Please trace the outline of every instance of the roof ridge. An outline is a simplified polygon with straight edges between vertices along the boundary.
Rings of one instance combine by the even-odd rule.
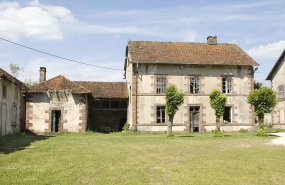
[[[16,82],[19,86],[22,91],[24,89],[26,91],[30,88],[23,82],[6,71],[4,69],[0,68],[0,71],[3,71],[4,74],[1,76],[5,76],[6,75],[10,78],[11,78],[16,81]],[[9,81],[10,81],[7,77],[5,78]],[[13,82],[12,80],[11,82]]]

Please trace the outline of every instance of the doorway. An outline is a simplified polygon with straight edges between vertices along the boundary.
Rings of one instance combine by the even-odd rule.
[[[52,119],[51,126],[51,132],[60,132],[61,124],[60,125],[61,121],[61,111],[55,110],[53,111],[52,112],[52,116],[51,121]]]
[[[200,130],[199,126],[200,124],[200,107],[198,106],[194,106],[192,107],[191,105],[190,110],[190,131],[193,132],[199,132]]]
[[[3,137],[6,133],[6,123],[7,109],[6,104],[2,104],[1,107],[1,134]]]
[[[232,121],[232,107],[225,107],[224,113],[223,117],[224,123],[231,123]]]

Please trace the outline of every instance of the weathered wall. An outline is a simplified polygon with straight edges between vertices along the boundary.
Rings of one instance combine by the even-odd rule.
[[[252,109],[250,105],[246,103],[246,98],[253,87],[253,79],[250,75],[251,70],[251,66],[216,66],[179,65],[145,64],[139,64],[139,73],[137,81],[137,88],[138,94],[137,101],[137,117],[135,110],[136,103],[131,104],[133,109],[132,114],[132,120],[133,128],[142,131],[166,131],[167,127],[166,124],[156,124],[156,106],[161,106],[166,105],[164,94],[156,94],[156,75],[165,74],[167,79],[167,84],[174,84],[185,93],[185,99],[184,103],[174,117],[174,122],[173,131],[188,131],[190,122],[189,113],[189,106],[200,106],[200,125],[201,131],[205,130],[209,131],[215,128],[215,119],[214,110],[210,107],[209,100],[209,93],[216,88],[222,90],[222,75],[228,75],[232,76],[232,94],[227,94],[228,98],[227,105],[232,107],[232,123],[228,123],[222,124],[222,129],[226,131],[237,131],[241,128],[252,129],[254,124],[252,120]],[[200,94],[196,95],[191,95],[189,92],[189,75],[200,75]],[[136,76],[132,75],[132,96],[130,96],[130,101],[135,102],[136,84]],[[127,82],[130,83],[130,73]],[[131,120],[129,114],[127,119]],[[135,123],[135,118],[137,121],[137,126]]]
[[[130,126],[130,128],[132,128],[133,122],[133,111],[135,111],[135,98],[131,98],[136,94],[133,94],[132,88],[135,88],[135,84],[133,84],[133,77],[134,75],[132,71],[133,71],[133,64],[131,63],[129,63],[129,66],[127,63],[126,70],[126,77],[128,92],[129,100],[127,110],[127,122]],[[128,60],[127,62],[129,62]]]
[[[88,98],[86,94],[71,94],[70,92],[60,91],[56,92],[51,91],[46,93],[33,93],[27,94],[26,113],[26,128],[31,131],[36,133],[45,132],[51,132],[51,113],[53,110],[57,110],[61,111],[61,119],[60,128],[61,132],[85,132],[87,127],[87,113],[88,105],[87,107]]]
[[[24,125],[25,121],[25,109],[24,104],[25,100],[23,96],[21,96],[21,90],[18,86],[13,83],[2,78],[1,80],[0,78],[0,135],[4,135],[17,133],[21,131],[21,126]],[[6,97],[7,98],[3,97],[2,91],[3,93],[3,85],[6,86]],[[2,108],[6,107],[6,115],[2,115],[2,111],[4,113],[2,109]],[[14,116],[13,111],[13,106],[16,107],[16,113]],[[6,118],[6,123],[2,123],[2,121],[5,116]],[[14,120],[16,120],[15,124]]]
[[[285,129],[285,121],[284,123],[285,117],[285,111],[284,113],[285,107],[285,99],[281,100],[278,99],[278,87],[281,85],[285,85],[284,78],[285,80],[285,72],[284,57],[281,63],[276,71],[272,77],[271,86],[271,87],[277,94],[277,98],[278,102],[271,114],[271,118],[272,124],[274,128],[278,128]]]

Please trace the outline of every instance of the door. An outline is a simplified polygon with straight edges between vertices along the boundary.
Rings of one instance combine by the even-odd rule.
[[[61,111],[59,111],[55,110],[57,111],[52,111],[52,117],[51,121],[52,119],[51,128],[51,132],[60,132],[61,124]]]
[[[7,109],[6,104],[2,104],[1,107],[1,111],[2,109],[1,113],[2,117],[1,115],[1,134],[2,136],[5,135],[6,131],[6,123]]]
[[[196,106],[192,107],[190,107],[190,131],[193,132],[199,132],[200,118],[200,107]]]

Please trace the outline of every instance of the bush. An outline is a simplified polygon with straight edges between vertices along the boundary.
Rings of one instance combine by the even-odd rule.
[[[273,128],[271,122],[268,126],[268,128]]]
[[[261,137],[265,137],[270,136],[268,134],[263,131],[265,130],[258,130],[257,132],[256,130],[256,135]]]
[[[214,137],[223,137],[224,135],[222,134],[224,133],[218,130],[214,130],[213,133],[214,133]]]
[[[247,133],[249,131],[246,129],[241,128],[239,131],[241,133]]]
[[[0,146],[4,146],[4,138],[0,136]]]
[[[122,129],[125,133],[126,132],[130,131],[129,126],[129,124],[127,123],[125,123]]]
[[[174,134],[172,133],[171,133],[167,135],[167,138],[175,138]]]

